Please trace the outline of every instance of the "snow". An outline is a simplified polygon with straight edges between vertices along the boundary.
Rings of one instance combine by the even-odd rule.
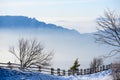
[[[70,75],[69,80],[113,80],[113,78],[111,74],[112,71],[111,70],[107,70],[105,71],[99,72],[94,74],[84,75],[75,76],[71,76]]]
[[[21,71],[6,69],[0,68],[0,80],[113,80],[113,79],[111,75],[111,70],[108,70],[93,74],[86,75],[82,75],[76,76],[78,75],[70,76],[57,76],[53,75],[45,74],[38,72],[23,71]]]

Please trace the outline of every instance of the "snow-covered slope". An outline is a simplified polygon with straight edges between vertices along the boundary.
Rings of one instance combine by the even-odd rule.
[[[0,80],[69,80],[62,77],[56,76],[45,74],[44,74],[37,72],[21,71],[12,70],[0,68]]]
[[[70,80],[113,80],[113,78],[111,74],[111,70],[107,70],[105,71],[99,72],[94,74],[84,75],[76,76],[72,76],[68,77],[69,79]]]
[[[11,70],[0,68],[0,80],[113,80],[113,79],[111,75],[111,70],[109,70],[101,72],[94,74],[87,75],[75,76],[58,76],[46,74],[44,74],[37,72],[22,71]]]

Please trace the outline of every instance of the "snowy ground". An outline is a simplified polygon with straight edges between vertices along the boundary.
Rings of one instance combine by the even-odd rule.
[[[112,76],[111,75],[111,70],[109,70],[101,72],[94,74],[87,75],[73,76],[56,76],[52,75],[44,74],[38,72],[34,72],[22,71],[11,70],[0,68],[0,80],[113,80]]]

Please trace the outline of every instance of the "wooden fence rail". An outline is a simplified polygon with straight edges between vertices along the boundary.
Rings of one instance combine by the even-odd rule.
[[[34,71],[38,71],[43,73],[47,73],[53,75],[63,76],[68,75],[68,76],[73,75],[82,75],[91,74],[106,70],[111,69],[112,65],[113,64],[108,64],[110,65],[104,65],[97,67],[93,68],[81,69],[73,71],[69,70],[66,70],[68,71],[58,68],[57,69],[44,67],[39,66],[35,66],[33,67],[27,68],[27,70]],[[10,63],[0,63],[0,67],[11,69],[20,69],[20,65],[18,64],[12,63],[8,62]]]

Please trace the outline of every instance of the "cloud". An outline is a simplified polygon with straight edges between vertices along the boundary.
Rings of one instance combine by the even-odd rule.
[[[60,1],[56,0],[43,0],[45,1],[41,0],[32,0],[26,1],[28,0],[24,1],[26,0],[19,0],[21,1],[15,0],[10,0],[12,1],[7,0],[5,1],[0,1],[0,7],[20,7],[33,6],[39,6],[37,5],[42,6],[46,6],[55,5],[68,4],[73,3],[71,4],[78,3],[87,3],[96,1],[98,0],[72,0],[74,1],[66,0],[58,0]]]
[[[75,29],[81,33],[89,33],[97,31],[96,30],[96,22],[95,24],[96,17],[84,17],[86,16],[82,17],[83,16],[79,17],[41,17],[37,19],[40,20],[41,22],[41,20],[47,23],[51,23],[55,24],[59,26],[63,26],[63,27],[71,29]]]
[[[3,8],[7,8],[12,7],[17,8],[24,7],[25,9],[25,7],[38,6],[47,6],[57,4],[54,2],[50,2],[40,1],[42,2],[38,1],[12,1],[14,2],[10,1],[12,2],[6,1],[2,2],[1,1],[0,6]]]

